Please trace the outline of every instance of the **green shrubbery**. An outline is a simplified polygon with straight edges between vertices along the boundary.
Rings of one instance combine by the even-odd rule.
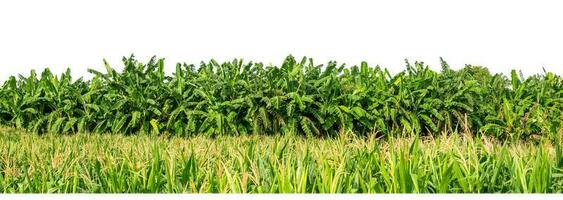
[[[470,132],[476,134],[484,133],[502,139],[525,138],[536,135],[552,137],[561,134],[563,117],[563,77],[550,72],[525,78],[513,71],[509,78],[499,74],[491,75],[486,68],[470,66],[454,71],[443,61],[441,72],[432,71],[421,62],[407,63],[406,70],[394,75],[379,67],[370,67],[365,61],[358,66],[347,67],[331,62],[324,66],[314,64],[312,59],[295,60],[291,55],[278,67],[237,60],[221,63],[212,60],[197,67],[185,64],[177,64],[175,72],[170,76],[164,73],[164,60],[153,58],[146,64],[140,63],[132,57],[122,59],[126,68],[120,73],[105,63],[106,72],[88,70],[96,76],[92,80],[72,79],[69,71],[59,76],[53,75],[48,69],[39,75],[32,71],[29,77],[10,77],[0,89],[0,124],[42,133],[110,132],[131,134],[140,133],[169,133],[186,136],[201,134],[211,136],[221,135],[270,134],[298,134],[312,136],[331,136],[348,131],[361,135],[375,134],[434,135],[444,132]]]

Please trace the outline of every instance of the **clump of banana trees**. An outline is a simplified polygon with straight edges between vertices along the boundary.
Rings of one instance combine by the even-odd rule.
[[[537,135],[556,136],[562,132],[563,106],[563,77],[550,72],[527,77],[512,71],[510,78],[500,74],[491,75],[486,68],[468,65],[460,70],[453,70],[442,59],[442,70],[437,73],[421,62],[406,62],[406,70],[393,75],[379,66],[370,66],[364,62],[357,66],[347,67],[332,61],[325,65],[317,65],[310,59],[297,60],[289,55],[280,66],[266,66],[261,63],[245,62],[237,59],[222,63],[212,60],[199,65],[177,64],[174,73],[167,75],[164,70],[164,60],[154,57],[144,64],[131,57],[123,58],[124,68],[120,73],[104,62],[106,71],[88,70],[95,75],[92,80],[72,79],[69,70],[60,76],[55,76],[47,69],[38,76],[34,70],[28,77],[11,77],[0,87],[0,124],[42,133],[108,132],[130,134],[142,133],[159,134],[166,133],[186,136],[199,135],[291,134],[313,136],[333,136],[347,131],[360,135],[372,134],[433,135],[442,133],[469,132],[476,134],[487,134],[503,139],[527,138]]]

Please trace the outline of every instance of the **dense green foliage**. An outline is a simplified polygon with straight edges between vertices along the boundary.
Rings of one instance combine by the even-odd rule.
[[[506,193],[563,193],[563,151],[561,144],[543,140],[537,143],[527,142],[502,143],[485,136],[480,137],[443,135],[430,140],[422,140],[417,137],[391,137],[387,139],[378,139],[373,136],[363,137],[348,135],[335,138],[309,138],[281,135],[219,136],[215,139],[203,136],[185,137],[168,137],[141,135],[127,136],[120,134],[78,134],[67,136],[56,134],[37,135],[0,127],[0,193],[64,193],[69,192],[106,193],[184,193],[358,193]]]
[[[147,64],[140,63],[132,57],[122,59],[125,66],[122,72],[117,71],[105,63],[106,72],[88,70],[96,76],[91,80],[72,80],[69,70],[58,78],[47,69],[39,77],[33,70],[28,77],[10,77],[0,89],[0,124],[36,132],[73,133],[79,132],[150,133],[168,133],[185,136],[204,134],[209,136],[226,135],[244,135],[252,133],[273,134],[297,134],[311,136],[330,136],[349,131],[362,135],[376,134],[385,135],[390,133],[403,134],[435,135],[441,132],[471,132],[477,134],[485,133],[502,139],[525,138],[536,135],[553,137],[561,133],[563,114],[563,77],[550,72],[525,78],[513,71],[510,77],[490,74],[486,68],[469,66],[457,71],[451,69],[446,62],[442,62],[442,72],[431,71],[423,62],[407,63],[406,70],[394,75],[378,66],[370,67],[365,61],[358,66],[347,67],[331,62],[324,66],[314,64],[312,60],[304,58],[299,62],[290,56],[278,67],[237,60],[220,64],[213,60],[198,66],[177,63],[175,74],[167,75],[164,71],[164,60],[152,58]]]

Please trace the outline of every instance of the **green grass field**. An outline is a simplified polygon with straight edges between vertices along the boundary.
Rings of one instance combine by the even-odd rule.
[[[531,142],[503,143],[487,137],[476,138],[466,134],[428,138],[407,137],[403,138],[389,138],[359,137],[347,133],[335,138],[306,138],[299,136],[269,136],[259,135],[247,136],[191,137],[135,135],[129,136],[114,134],[37,135],[10,128],[0,128],[0,192],[15,193],[66,193],[73,192],[100,193],[150,193],[154,192],[169,193],[412,193],[446,193],[457,192],[480,193],[514,192],[519,193],[563,193],[563,161],[561,145],[544,139]]]

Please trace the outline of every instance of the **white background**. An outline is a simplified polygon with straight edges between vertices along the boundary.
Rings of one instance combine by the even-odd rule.
[[[506,73],[514,68],[522,71],[526,75],[543,72],[542,67],[563,75],[563,6],[555,1],[484,1],[480,0],[460,1],[406,1],[402,0],[384,1],[300,1],[296,0],[180,1],[99,0],[85,1],[68,0],[32,1],[26,0],[0,1],[0,80],[5,80],[9,75],[28,74],[31,69],[40,70],[47,67],[58,73],[70,66],[75,76],[87,76],[86,68],[103,70],[102,59],[106,58],[113,67],[121,67],[121,57],[134,53],[139,59],[146,61],[153,55],[166,58],[169,73],[176,62],[197,63],[214,57],[221,62],[235,58],[279,64],[287,54],[312,57],[319,62],[334,60],[352,65],[363,60],[389,68],[393,73],[404,69],[404,59],[424,61],[435,69],[439,69],[439,56],[444,57],[453,68],[460,68],[467,64],[488,66],[491,71]]]

